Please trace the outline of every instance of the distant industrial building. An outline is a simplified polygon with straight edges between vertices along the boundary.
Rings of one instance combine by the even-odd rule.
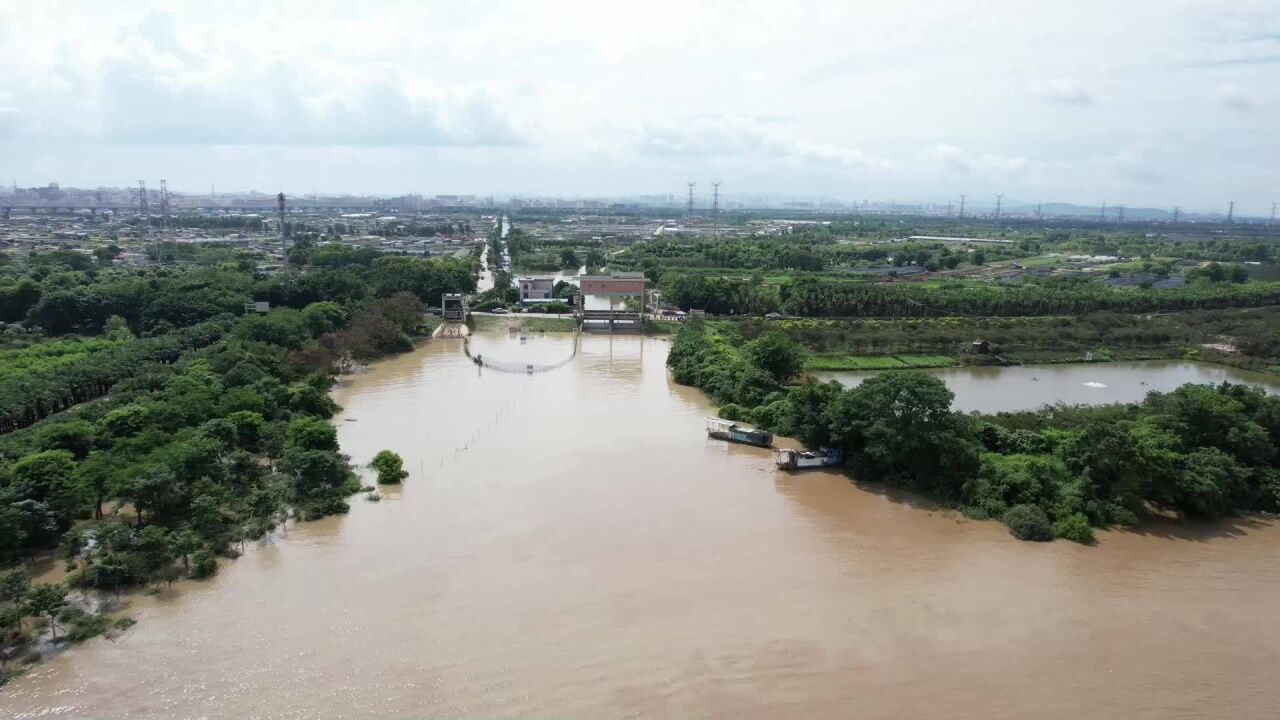
[[[973,243],[984,244],[1011,245],[1015,243],[1011,240],[1003,239],[982,238],[939,236],[916,235],[905,238],[909,241],[936,241],[969,244]]]

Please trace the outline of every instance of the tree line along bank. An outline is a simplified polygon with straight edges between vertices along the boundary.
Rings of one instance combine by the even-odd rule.
[[[425,299],[474,290],[474,263],[465,260],[395,257],[338,249],[318,253],[315,266],[290,278],[255,278],[251,262],[214,249],[200,266],[75,270],[57,263],[38,263],[11,275],[8,287],[37,284],[23,326],[6,330],[0,356],[14,371],[0,379],[0,568],[7,567],[0,582],[0,647],[20,648],[46,633],[74,641],[112,628],[109,622],[66,597],[71,587],[113,594],[137,585],[157,585],[216,572],[218,557],[233,557],[248,543],[291,519],[308,519],[348,510],[346,497],[361,487],[328,419],[337,409],[327,394],[334,373],[353,363],[412,348],[411,337],[423,330]],[[52,552],[66,569],[64,582],[32,585],[23,562]],[[398,481],[403,475],[393,454],[379,455],[376,471],[381,481]],[[244,304],[267,297],[277,306],[269,312],[244,314]]]
[[[689,321],[676,334],[668,360],[675,381],[703,389],[719,406],[722,417],[749,421],[774,433],[796,438],[809,447],[835,447],[843,451],[849,471],[859,480],[888,483],[926,495],[976,518],[999,518],[1021,539],[1048,540],[1056,536],[1091,543],[1092,528],[1136,525],[1151,512],[1167,511],[1211,519],[1240,512],[1280,511],[1280,399],[1244,385],[1185,385],[1170,393],[1151,393],[1143,403],[1092,407],[1052,407],[1032,412],[993,415],[965,414],[951,410],[953,396],[941,380],[917,371],[894,371],[877,375],[852,388],[803,378],[803,348],[781,332],[765,332],[752,340],[705,321]]]

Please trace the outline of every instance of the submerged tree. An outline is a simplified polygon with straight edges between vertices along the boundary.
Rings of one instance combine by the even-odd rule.
[[[57,625],[55,617],[59,610],[66,606],[66,589],[60,584],[41,584],[32,586],[27,594],[26,603],[28,612],[35,617],[47,617],[48,622],[52,637],[57,638]]]
[[[402,458],[397,454],[388,450],[381,450],[368,465],[378,473],[378,484],[394,484],[400,482],[409,475],[402,467],[403,463]]]

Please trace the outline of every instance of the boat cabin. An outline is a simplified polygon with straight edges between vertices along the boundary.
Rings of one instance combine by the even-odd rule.
[[[772,434],[765,431],[742,426],[736,422],[720,418],[706,418],[706,428],[708,436],[718,439],[762,447],[770,447],[772,443]]]
[[[814,451],[780,448],[775,451],[775,463],[778,468],[788,470],[828,467],[839,465],[842,460],[841,452],[834,448],[822,448],[818,451]]]

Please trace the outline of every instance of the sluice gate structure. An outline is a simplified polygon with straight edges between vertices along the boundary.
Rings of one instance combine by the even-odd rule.
[[[579,332],[600,331],[612,332],[619,331],[642,332],[646,293],[646,279],[642,272],[619,272],[608,275],[583,275],[580,279],[579,293],[575,297],[575,320]]]

